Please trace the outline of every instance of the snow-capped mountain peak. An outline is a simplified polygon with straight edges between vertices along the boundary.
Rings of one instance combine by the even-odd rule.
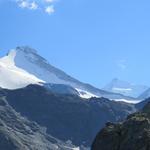
[[[120,80],[117,78],[114,79],[108,84],[103,88],[104,90],[116,93],[119,93],[124,95],[133,97],[137,97],[147,89],[148,89],[148,87],[144,85],[138,85],[131,83],[130,83],[126,81]]]
[[[45,83],[60,84],[67,85],[72,87],[78,91],[80,96],[85,98],[96,97],[103,97],[111,99],[126,99],[130,100],[130,99],[134,100],[133,98],[121,95],[122,94],[117,94],[105,91],[97,88],[89,84],[84,83],[70,76],[64,72],[57,68],[53,66],[45,59],[38,54],[37,51],[29,47],[25,46],[21,47],[17,47],[16,49],[10,50],[8,54],[2,58],[0,58],[0,87],[10,89],[14,89],[24,87],[30,84],[38,84]]]

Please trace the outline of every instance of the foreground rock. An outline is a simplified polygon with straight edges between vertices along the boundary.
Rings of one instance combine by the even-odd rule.
[[[111,123],[107,123],[105,128],[101,130],[99,134],[97,136],[92,146],[92,150],[150,150],[150,103],[148,103],[143,109],[142,111],[129,116],[123,123],[115,124]]]

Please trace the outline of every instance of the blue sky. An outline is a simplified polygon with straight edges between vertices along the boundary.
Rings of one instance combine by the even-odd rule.
[[[86,0],[57,0],[53,2],[51,1],[47,2],[43,0],[29,0],[27,5],[22,5],[22,0],[0,0],[0,56],[4,55],[8,50],[14,48],[19,45],[28,45],[38,50],[39,54],[48,59],[51,64],[63,70],[72,76],[82,81],[93,84],[98,87],[101,87],[107,83],[113,78],[117,77],[123,80],[126,80],[134,83],[150,85],[150,71],[149,67],[150,63],[150,1],[146,0],[124,0],[126,1],[118,0],[94,0],[90,1]],[[30,5],[33,1],[36,5]],[[47,12],[45,8],[49,8]]]

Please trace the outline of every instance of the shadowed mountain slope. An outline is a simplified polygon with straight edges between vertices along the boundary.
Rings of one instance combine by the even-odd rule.
[[[30,85],[24,88],[15,90],[1,90],[1,92],[4,92],[7,100],[12,107],[18,112],[29,119],[34,121],[38,123],[38,124],[47,128],[47,132],[51,135],[57,138],[65,141],[70,140],[76,145],[81,145],[90,146],[96,134],[105,124],[108,121],[116,122],[116,121],[124,119],[127,115],[136,111],[134,105],[121,102],[110,101],[110,100],[103,98],[92,98],[87,100],[83,99],[76,95],[58,94],[51,92],[50,90],[38,85]]]

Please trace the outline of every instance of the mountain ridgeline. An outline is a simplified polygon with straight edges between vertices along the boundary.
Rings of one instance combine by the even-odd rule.
[[[100,128],[102,128],[108,120],[109,121],[116,122],[123,119],[128,115],[136,111],[136,110],[133,104],[127,104],[123,102],[119,102],[111,101],[105,98],[92,98],[88,100],[85,100],[76,95],[60,94],[54,92],[42,86],[36,85],[30,85],[24,88],[13,90],[1,89],[1,93],[3,93],[6,99],[9,104],[14,110],[30,120],[37,122],[41,126],[45,127],[47,130],[47,134],[49,134],[60,140],[65,141],[71,140],[73,144],[78,146],[83,145],[89,148],[91,144]]]
[[[24,46],[26,47],[17,47],[16,49],[10,50],[8,54],[0,59],[0,73],[1,71],[0,78],[0,87],[10,89],[15,89],[24,87],[30,84],[50,83],[55,84],[62,84],[70,86],[77,90],[80,94],[81,97],[87,97],[89,98],[94,96],[99,97],[103,97],[111,99],[115,99],[124,100],[122,99],[134,101],[136,99],[131,97],[120,94],[105,91],[97,88],[89,84],[84,83],[70,76],[64,72],[59,69],[58,69],[51,65],[50,64],[49,62],[39,55],[38,55],[37,51],[31,48]]]
[[[128,145],[133,141],[132,149],[134,146],[134,141],[138,142],[138,139],[130,137],[129,134],[134,136],[134,134],[131,130],[136,129],[137,134],[141,131],[142,142],[146,144],[146,148],[149,146],[143,138],[143,126],[148,130],[150,129],[144,126],[149,125],[145,120],[149,121],[148,115],[144,116],[147,113],[148,107],[142,108],[149,102],[149,98],[137,104],[132,104],[149,96],[148,86],[137,86],[118,81],[116,81],[109,85],[103,90],[97,88],[89,84],[84,83],[70,76],[64,72],[52,66],[49,62],[39,55],[36,50],[25,46],[26,47],[18,47],[12,50],[5,56],[0,59],[0,149],[5,150],[89,150],[93,142],[92,150],[99,150],[99,146],[105,150],[112,150],[110,146],[116,150],[126,150],[121,148],[123,147],[122,142]],[[129,115],[138,111],[136,110],[144,110],[139,113],[133,114],[127,120],[122,123],[116,124],[117,122],[121,122]],[[132,98],[137,94],[144,92],[146,92],[138,98]],[[113,93],[113,90],[121,90],[122,92]],[[95,139],[96,136],[100,129],[102,130]],[[106,144],[110,141],[110,145]],[[143,120],[144,118],[144,123],[140,121]],[[124,136],[127,139],[123,139]],[[127,146],[124,146],[129,150]],[[105,127],[106,122],[107,126]],[[150,149],[142,149],[146,150]]]

